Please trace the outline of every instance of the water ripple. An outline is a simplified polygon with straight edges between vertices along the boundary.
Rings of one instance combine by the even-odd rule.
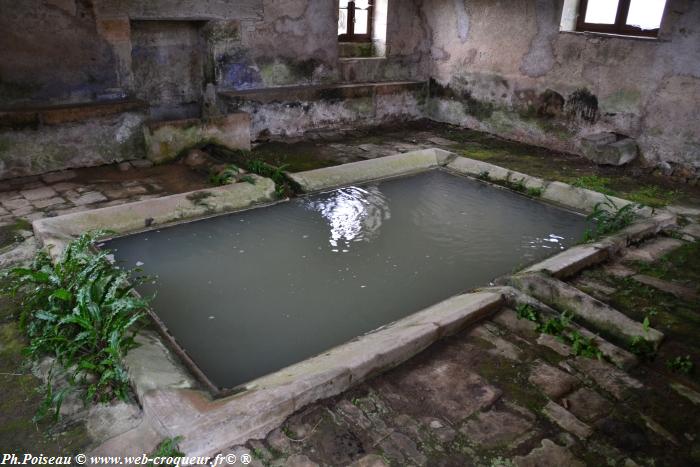
[[[376,185],[363,188],[359,187],[350,187],[338,189],[319,198],[305,200],[304,204],[306,208],[320,213],[327,222],[329,227],[329,243],[334,248],[349,248],[352,242],[358,242],[369,241],[378,235],[383,222],[391,217],[389,206],[386,198]]]

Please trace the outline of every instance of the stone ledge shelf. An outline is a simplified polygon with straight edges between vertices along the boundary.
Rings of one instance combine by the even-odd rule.
[[[406,81],[394,82],[379,82],[325,85],[291,86],[241,90],[227,90],[218,92],[218,103],[220,110],[226,113],[241,111],[251,114],[251,134],[253,140],[264,139],[270,135],[299,136],[310,130],[379,125],[391,122],[423,119],[422,107],[427,93],[427,86],[426,82]]]
[[[34,175],[74,168],[95,166],[143,157],[143,124],[146,119],[147,107],[144,102],[136,100],[116,101],[0,110],[0,165],[0,180],[10,178]]]
[[[87,103],[10,109],[0,109],[0,128],[32,128],[41,125],[57,125],[84,121],[131,111],[144,111],[148,105],[143,101],[130,99],[126,100]]]
[[[220,145],[229,149],[249,151],[251,147],[250,134],[250,116],[243,112],[233,112],[227,115],[200,119],[192,119],[151,122],[145,125],[144,132],[147,158],[155,163],[161,163],[175,158],[185,150],[199,145],[212,143]]]
[[[393,94],[397,92],[412,91],[424,91],[428,88],[425,82],[413,81],[394,81],[390,82],[382,82],[360,83],[325,85],[293,86],[271,87],[269,88],[221,91],[217,94],[226,101],[252,101],[263,103],[298,101],[331,100],[339,100],[373,96],[379,94]]]

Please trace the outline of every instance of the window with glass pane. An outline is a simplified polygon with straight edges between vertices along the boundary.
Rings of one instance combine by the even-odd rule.
[[[339,35],[347,34],[347,19],[348,21],[347,9],[343,9],[341,8],[339,13],[338,32]]]
[[[645,36],[654,37],[658,35],[658,31],[662,21],[666,0],[580,0],[579,13],[577,23],[577,30],[581,31],[598,32],[622,35]]]
[[[635,26],[645,30],[659,29],[666,2],[666,0],[631,0],[628,14],[626,24],[630,26]]]
[[[617,12],[619,1],[609,0],[588,0],[588,7],[586,11],[585,20],[586,23],[606,24],[614,24],[616,19]]]
[[[372,15],[372,2],[369,0],[357,0],[355,1],[339,0],[339,19],[338,32],[340,41],[367,41],[371,40]]]

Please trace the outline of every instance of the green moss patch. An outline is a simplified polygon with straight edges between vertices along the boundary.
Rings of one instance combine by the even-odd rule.
[[[337,165],[341,162],[335,161],[320,154],[317,147],[311,143],[303,143],[291,144],[279,142],[271,142],[260,145],[251,151],[238,151],[212,146],[204,148],[215,157],[223,161],[232,163],[244,167],[252,160],[260,160],[275,167],[286,166],[285,170],[292,172],[299,172]]]
[[[19,233],[26,230],[31,231],[32,227],[30,223],[24,219],[18,219],[12,224],[0,226],[0,249],[21,241],[24,239]]]

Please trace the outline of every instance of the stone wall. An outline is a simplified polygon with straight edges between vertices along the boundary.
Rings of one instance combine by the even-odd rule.
[[[17,177],[39,174],[71,168],[94,166],[145,157],[143,126],[146,119],[146,111],[141,101],[124,101],[117,103],[106,103],[78,106],[66,106],[20,111],[0,111],[0,180]]]
[[[504,3],[485,0],[392,0],[379,2],[386,11],[386,33],[383,58],[340,62],[337,43],[337,3],[326,0],[24,0],[0,0],[0,108],[107,101],[139,97],[150,104],[150,117],[158,119],[197,117],[217,108],[217,92],[295,85],[325,85],[342,81],[431,80],[430,97],[425,105],[426,117],[491,132],[504,137],[574,153],[581,153],[583,137],[607,131],[636,139],[644,162],[688,179],[700,167],[700,109],[700,1],[669,0],[659,40],[611,37],[559,31],[564,0],[512,0]],[[348,112],[337,112],[339,124],[353,124]],[[337,115],[321,106],[324,121]],[[271,122],[260,123],[253,115],[254,128],[271,126]],[[406,114],[412,117],[423,109],[420,105]]]
[[[691,178],[691,172],[700,168],[700,57],[700,2],[688,0],[669,0],[659,40],[612,37],[559,31],[563,0],[515,0],[507,2],[484,0],[423,0],[423,10],[432,39],[431,99],[427,108],[430,118],[491,132],[508,138],[579,154],[581,137],[606,130],[636,138],[644,161],[650,165],[659,165],[668,173],[673,169],[682,178]]]
[[[242,89],[289,85],[320,84],[338,81],[337,2],[325,0],[157,0],[146,2],[134,0],[0,0],[0,24],[3,34],[0,44],[0,107],[34,104],[86,102],[132,96],[147,98],[155,96],[156,104],[161,105],[164,95],[171,94],[174,101],[181,92],[183,104],[191,102],[196,94],[192,88],[191,67],[202,68],[197,86],[201,92],[209,82],[221,89]],[[386,54],[386,64],[373,78],[379,80],[425,78],[429,67],[430,37],[423,18],[419,0],[382,1],[387,24],[376,25],[387,29],[382,39]],[[183,85],[179,89],[172,83],[161,83],[163,90],[144,90],[144,79],[156,78],[167,69]],[[184,60],[173,56],[173,48],[183,48],[183,56],[197,51],[203,63],[182,64]]]
[[[271,135],[299,136],[310,130],[344,128],[355,126],[369,126],[390,122],[414,120],[421,118],[427,93],[426,84],[418,82],[386,82],[372,84],[290,87],[283,87],[261,90],[234,91],[221,93],[221,104],[225,113],[244,112],[250,115],[250,137],[255,140],[265,139]]]
[[[108,90],[119,86],[117,57],[109,42],[98,34],[94,10],[88,1],[0,0],[0,89],[0,107],[11,105],[57,101],[64,102],[74,102],[91,100]]]

